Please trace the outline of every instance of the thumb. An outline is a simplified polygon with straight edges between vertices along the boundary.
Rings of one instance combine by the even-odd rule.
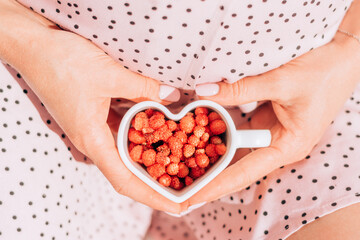
[[[181,210],[179,204],[172,202],[153,190],[128,170],[120,158],[115,142],[109,127],[106,123],[101,124],[94,124],[88,132],[87,139],[85,143],[84,150],[85,154],[90,158],[109,181],[117,192],[156,209],[177,213]]]
[[[218,83],[213,83],[198,85],[195,90],[198,96],[203,99],[211,100],[223,105],[234,105],[245,104],[258,101],[269,100],[275,100],[279,91],[278,82],[277,78],[273,78],[271,74],[268,73],[259,75],[243,78],[232,84],[222,82]]]
[[[259,149],[250,153],[226,169],[213,180],[190,199],[190,205],[201,203],[205,201],[210,202],[237,191],[239,191],[245,188],[282,165],[282,163],[279,159],[283,157],[278,149],[270,146],[270,147]]]
[[[161,84],[157,81],[149,77],[143,76],[137,73],[131,71],[119,65],[115,65],[115,69],[110,75],[105,81],[104,85],[106,84],[105,88],[110,97],[117,98],[125,98],[136,102],[140,102],[146,100],[151,100],[167,104],[178,101],[180,98],[180,92],[177,88],[167,85]]]

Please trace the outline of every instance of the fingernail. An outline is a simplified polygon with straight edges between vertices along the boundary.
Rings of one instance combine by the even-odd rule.
[[[176,214],[168,212],[164,212],[167,213],[169,215],[176,217],[181,217],[187,214],[196,209],[201,207],[207,203],[208,202],[201,202],[203,203],[196,204],[191,206],[186,210],[180,213],[181,214]]]
[[[175,102],[179,101],[180,97],[180,92],[178,89],[168,85],[160,85],[159,93],[159,97],[161,100],[172,101],[170,102]]]
[[[204,84],[200,85],[197,85],[195,89],[197,95],[200,96],[211,96],[216,95],[219,91],[219,85],[217,84]]]
[[[165,211],[165,213],[171,216],[180,218],[181,217],[183,216],[181,214],[177,214],[168,212]]]
[[[188,212],[190,210],[191,211],[201,207],[207,203],[208,202],[204,202],[197,204],[193,205],[188,208]]]
[[[251,112],[256,109],[258,103],[256,102],[251,102],[251,103],[239,105],[240,110],[244,113],[248,113]]]

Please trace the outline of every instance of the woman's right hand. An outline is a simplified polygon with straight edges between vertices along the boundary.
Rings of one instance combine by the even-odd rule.
[[[12,56],[9,52],[0,57],[7,61],[21,73],[25,80],[75,146],[79,150],[93,161],[111,183],[116,191],[153,208],[174,213],[180,213],[180,205],[172,202],[159,194],[144,183],[127,169],[121,160],[112,134],[107,122],[112,98],[124,98],[137,102],[145,100],[151,100],[167,104],[171,102],[160,99],[170,95],[175,102],[180,96],[177,89],[167,86],[160,86],[158,82],[130,71],[124,68],[91,42],[73,33],[60,30],[52,23],[19,5],[13,4],[18,7],[17,11],[21,8],[28,16],[35,15],[28,22],[39,23],[35,18],[41,20],[39,36],[34,36],[33,41],[29,41],[29,46],[14,50]],[[16,54],[23,55],[22,59],[17,59]],[[0,34],[2,29],[0,23]]]

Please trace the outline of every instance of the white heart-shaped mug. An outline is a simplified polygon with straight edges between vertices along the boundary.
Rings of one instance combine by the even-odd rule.
[[[118,132],[117,141],[117,145],[121,159],[129,170],[154,190],[170,200],[177,203],[181,203],[188,199],[202,188],[218,175],[222,171],[226,168],[231,161],[237,148],[256,148],[269,146],[271,141],[271,134],[269,130],[237,130],[233,121],[227,110],[220,105],[212,101],[204,100],[200,100],[192,102],[184,107],[178,114],[173,114],[163,105],[157,102],[149,101],[140,102],[129,109],[123,117]],[[227,128],[226,132],[226,136],[224,140],[227,147],[227,151],[211,168],[207,170],[205,174],[197,179],[190,185],[185,187],[181,190],[175,190],[169,187],[162,186],[157,180],[153,179],[141,165],[130,158],[128,148],[128,132],[130,127],[131,121],[137,113],[150,108],[158,110],[164,113],[167,118],[175,121],[179,121],[183,117],[189,112],[194,110],[198,107],[205,107],[217,112],[222,118],[226,124]]]

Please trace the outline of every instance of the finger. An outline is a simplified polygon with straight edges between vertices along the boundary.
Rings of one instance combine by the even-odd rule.
[[[244,113],[248,113],[253,111],[254,110],[255,110],[258,105],[258,104],[257,100],[256,102],[252,102],[245,104],[239,105],[240,110]]]
[[[234,105],[245,104],[258,101],[267,100],[277,100],[282,87],[279,86],[279,80],[271,72],[259,75],[243,78],[232,84],[222,82],[214,84],[215,83],[207,84],[197,85],[195,90],[198,96],[202,99],[212,100],[219,103],[223,105]]]
[[[168,85],[161,84],[157,81],[151,78],[138,74],[127,69],[117,64],[109,77],[106,79],[104,84],[108,93],[110,94],[109,96],[116,98],[124,98],[132,100],[136,102],[147,100],[151,100],[159,102],[166,104],[173,102],[177,102],[180,98],[180,92],[178,89]]]
[[[199,203],[205,200],[209,201],[214,200],[230,193],[241,190],[270,172],[281,165],[281,153],[276,146],[280,143],[278,136],[281,131],[277,122],[273,120],[275,116],[270,101],[260,106],[252,117],[252,120],[244,122],[240,127],[240,129],[271,129],[272,135],[272,143],[270,147],[259,149],[253,152],[249,152],[248,149],[241,149],[232,161],[232,165],[228,167],[203,189],[189,200],[191,205]]]
[[[149,187],[129,171],[121,160],[117,149],[115,145],[115,141],[107,124],[105,123],[100,126],[93,126],[89,138],[85,145],[85,150],[87,154],[113,186],[116,191],[133,199],[149,206],[155,209],[176,213],[180,213],[180,205],[167,199]]]
[[[248,154],[244,158],[227,168],[212,181],[190,199],[190,205],[198,204],[205,201],[209,202],[245,188],[254,182],[281,166],[281,161],[279,160],[282,156],[279,150],[273,147],[269,147],[267,148],[262,148]]]

